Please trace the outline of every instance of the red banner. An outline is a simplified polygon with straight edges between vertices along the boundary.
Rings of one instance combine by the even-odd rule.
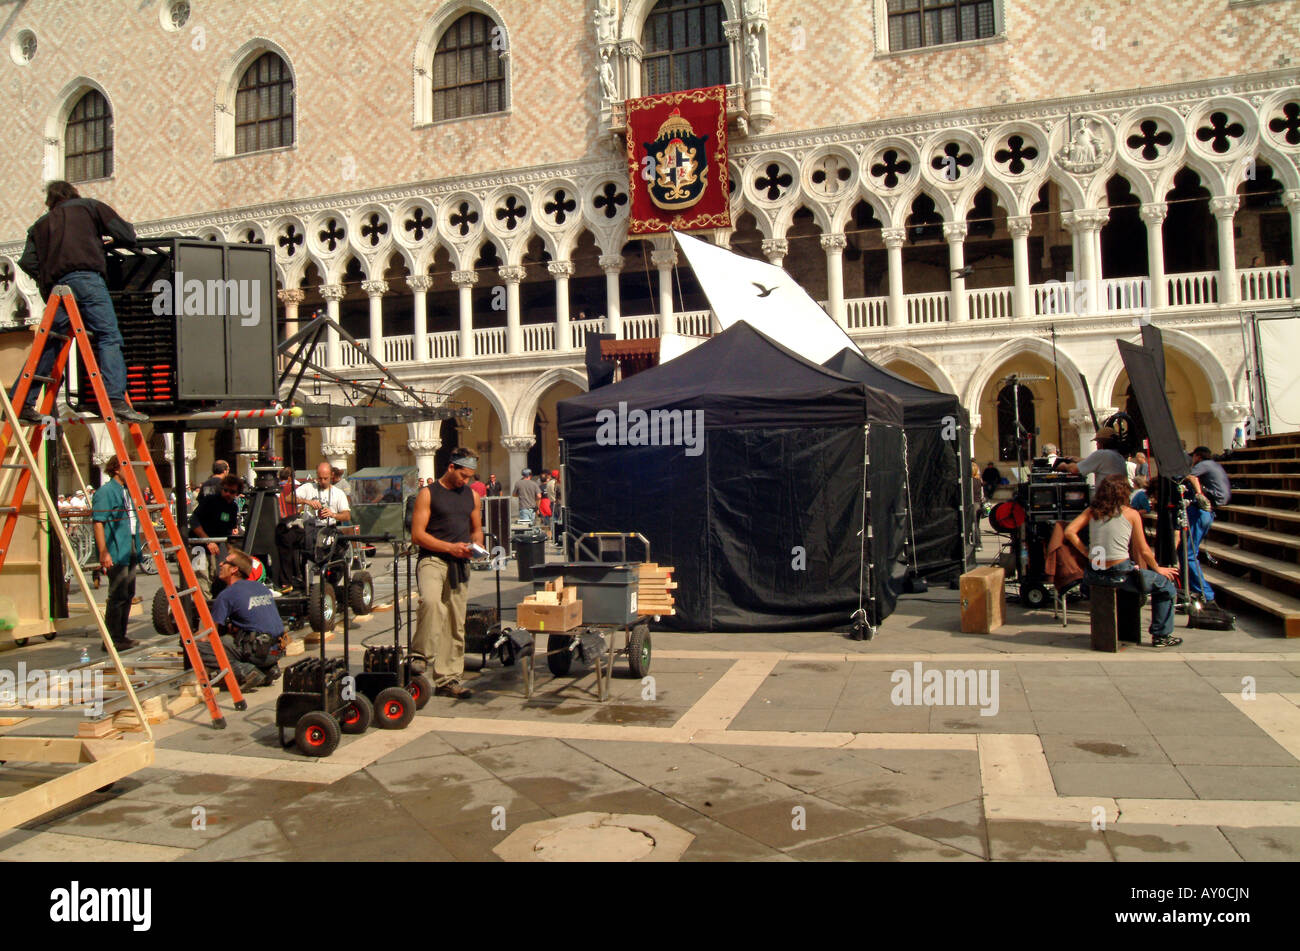
[[[635,235],[731,227],[727,136],[726,87],[720,86],[627,100],[627,159],[632,200],[629,233]]]

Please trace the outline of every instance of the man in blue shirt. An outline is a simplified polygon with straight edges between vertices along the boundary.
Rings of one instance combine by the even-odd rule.
[[[226,585],[210,604],[210,611],[241,689],[248,689],[273,683],[279,676],[278,662],[283,653],[282,639],[284,628],[271,591],[264,585],[249,579],[253,569],[252,559],[244,552],[231,547],[218,567],[219,579]],[[215,655],[205,639],[198,647],[211,676],[218,672]]]
[[[137,645],[126,634],[130,610],[135,595],[136,571],[142,557],[142,542],[139,520],[126,490],[118,457],[114,455],[106,462],[103,471],[110,479],[93,494],[93,520],[100,567],[110,581],[104,618],[106,626],[116,648],[121,651]],[[107,645],[101,649],[107,653]]]
[[[1191,453],[1192,469],[1185,482],[1194,494],[1194,501],[1188,508],[1189,527],[1187,545],[1189,588],[1192,597],[1212,603],[1216,595],[1204,576],[1199,561],[1201,545],[1215,518],[1215,510],[1231,500],[1230,481],[1223,467],[1213,459],[1208,446],[1198,446]]]

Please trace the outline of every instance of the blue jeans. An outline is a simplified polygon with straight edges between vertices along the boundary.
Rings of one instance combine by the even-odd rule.
[[[1201,598],[1207,602],[1212,602],[1215,596],[1210,584],[1204,578],[1199,561],[1199,552],[1201,544],[1214,520],[1214,512],[1204,510],[1198,505],[1193,505],[1188,508],[1189,527],[1187,544],[1189,583],[1189,589],[1192,596]]]
[[[126,369],[123,354],[123,341],[118,327],[116,315],[104,278],[94,271],[69,272],[58,280],[57,284],[65,284],[71,289],[86,328],[95,335],[94,346],[101,376],[110,401],[121,401],[124,397],[126,382]],[[36,373],[42,376],[50,376],[60,347],[52,340],[45,348],[38,362]],[[64,308],[60,306],[51,328],[55,332],[68,334],[72,326]],[[34,380],[28,392],[25,406],[34,409],[40,384]],[[83,380],[83,389],[90,383]],[[17,387],[10,389],[11,397]]]
[[[1089,567],[1085,572],[1085,581],[1091,586],[1106,586],[1140,594],[1145,586],[1149,594],[1152,611],[1152,619],[1150,630],[1153,639],[1171,634],[1174,628],[1174,607],[1177,591],[1170,580],[1157,572],[1145,569],[1141,571],[1141,585],[1132,562],[1127,560],[1100,572]]]

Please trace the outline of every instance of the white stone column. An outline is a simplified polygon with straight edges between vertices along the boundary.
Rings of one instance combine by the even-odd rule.
[[[1289,212],[1291,231],[1290,283],[1290,292],[1293,299],[1300,300],[1300,189],[1284,191],[1283,201]]]
[[[882,228],[881,236],[887,251],[889,301],[889,326],[894,327],[902,327],[906,325],[907,319],[904,294],[902,248],[906,238],[906,228]]]
[[[1101,288],[1102,274],[1102,265],[1100,251],[1100,231],[1109,218],[1109,210],[1088,209],[1075,212],[1077,240],[1082,256],[1083,278],[1087,295],[1085,307],[1088,313],[1105,313],[1107,303]],[[1076,307],[1077,312],[1086,312]]]
[[[782,266],[784,258],[788,253],[789,247],[787,239],[781,238],[774,239],[764,239],[761,244],[762,251],[770,263],[778,267]]]
[[[1235,304],[1240,300],[1240,296],[1235,258],[1235,241],[1233,227],[1234,217],[1240,203],[1237,195],[1215,197],[1210,199],[1210,209],[1216,220],[1218,236],[1219,266],[1218,282],[1219,286],[1218,300],[1219,304]]]
[[[337,324],[339,319],[339,303],[345,295],[345,288],[341,285],[322,285],[319,290],[322,297],[326,302],[326,315]],[[335,327],[328,327],[326,331],[326,368],[337,369],[342,365],[341,354],[341,344],[339,335]]]
[[[820,244],[826,255],[828,286],[828,307],[831,317],[842,327],[847,328],[847,319],[844,302],[843,285],[843,253],[847,245],[847,238],[842,234],[821,235]]]
[[[298,288],[289,288],[277,291],[277,297],[284,304],[285,324],[284,339],[291,337],[298,331],[298,318],[299,306],[304,299],[305,295],[304,291]]]
[[[556,308],[555,348],[559,353],[573,350],[569,306],[569,280],[575,272],[574,263],[567,261],[553,261],[548,263],[548,270],[555,280]]]
[[[239,449],[239,455],[232,469],[236,475],[252,482],[252,468],[257,459],[256,454],[259,448],[259,433],[257,429],[248,429],[242,428],[237,430]]]
[[[1251,408],[1246,402],[1229,401],[1211,403],[1211,410],[1222,425],[1222,444],[1221,449],[1226,450],[1233,448],[1236,431],[1240,427],[1243,436],[1240,445],[1244,445],[1248,434],[1246,422],[1251,412]]]
[[[943,231],[949,250],[951,287],[950,292],[950,314],[949,318],[951,322],[962,322],[968,320],[968,304],[966,294],[965,279],[961,272],[964,268],[964,240],[968,232],[968,226],[965,221],[944,222]]]
[[[622,338],[620,275],[625,262],[621,254],[600,255],[598,263],[605,273],[607,298],[606,313],[606,333],[613,334],[617,340]]]
[[[505,284],[506,288],[507,318],[507,354],[521,354],[524,349],[520,315],[519,285],[526,276],[526,269],[521,266],[503,266],[498,269],[498,275]]]
[[[413,453],[419,479],[438,478],[440,474],[435,471],[435,454],[440,448],[440,421],[423,421],[408,424],[408,449]]]
[[[523,469],[527,467],[527,454],[536,441],[534,435],[502,435],[501,444],[509,454],[508,478],[504,481],[507,493],[520,476]],[[512,509],[516,507],[512,503]]]
[[[191,432],[182,433],[184,439],[183,460],[183,485],[185,489],[195,481],[193,470],[193,465],[197,457],[197,449],[195,443],[196,434]]]
[[[322,436],[321,452],[325,459],[333,466],[345,472],[349,471],[347,457],[353,455],[355,451],[355,430],[350,427],[324,427],[321,432]]]
[[[1165,275],[1163,245],[1163,223],[1168,213],[1168,205],[1163,202],[1141,204],[1140,214],[1146,228],[1150,290],[1150,307],[1158,312],[1167,306],[1167,280]]]
[[[476,270],[456,270],[451,275],[452,282],[458,289],[460,358],[465,359],[476,357],[472,325],[472,314],[473,310],[472,291],[480,278]]]
[[[387,281],[377,280],[362,281],[362,287],[369,299],[369,352],[377,360],[385,362],[383,339],[382,298],[388,289]]]
[[[417,275],[406,278],[413,295],[413,358],[416,363],[424,364],[429,361],[427,318],[427,291],[431,288],[432,280],[428,275]]]
[[[1032,291],[1030,284],[1027,239],[1032,227],[1032,216],[1015,216],[1007,218],[1007,226],[1012,239],[1014,287],[1013,294],[1013,317],[1019,319],[1033,317],[1035,313]]]
[[[677,253],[674,248],[654,250],[651,255],[651,261],[658,270],[658,284],[660,307],[660,337],[678,332],[672,292],[672,270],[677,262]]]

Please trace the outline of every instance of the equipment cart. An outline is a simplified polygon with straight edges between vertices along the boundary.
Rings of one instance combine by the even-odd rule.
[[[353,540],[365,544],[387,543],[393,545],[393,646],[366,646],[362,671],[356,678],[356,691],[372,701],[376,717],[375,724],[381,729],[403,729],[411,723],[417,710],[425,708],[433,692],[432,684],[423,672],[425,659],[415,654],[411,648],[413,626],[412,612],[409,603],[405,613],[406,643],[404,650],[400,643],[400,632],[403,625],[403,603],[408,602],[414,590],[411,567],[412,549],[402,539],[386,534],[356,536]],[[405,589],[400,583],[400,561],[405,564]]]

